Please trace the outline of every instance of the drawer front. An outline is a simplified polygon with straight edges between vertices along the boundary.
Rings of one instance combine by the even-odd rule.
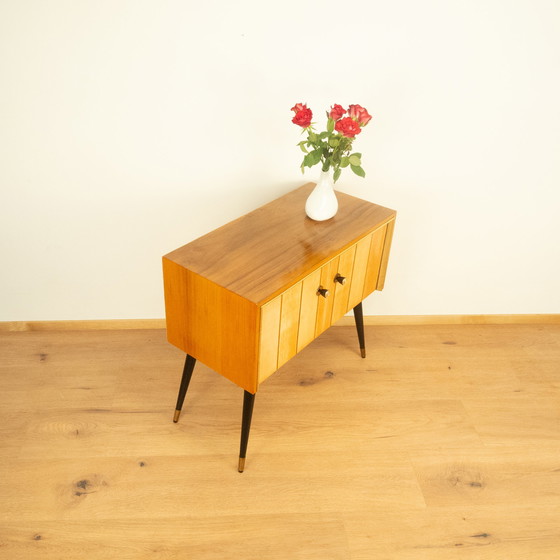
[[[259,346],[258,378],[259,384],[316,338],[330,326],[377,288],[384,255],[384,248],[387,236],[387,224],[369,234],[272,300],[262,306],[261,311]]]

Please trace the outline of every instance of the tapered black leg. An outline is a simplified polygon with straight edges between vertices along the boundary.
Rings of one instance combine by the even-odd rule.
[[[192,375],[196,361],[196,359],[191,356],[187,354],[184,366],[183,373],[179,390],[176,408],[174,415],[173,421],[177,424],[185,397]]]
[[[255,395],[245,390],[244,395],[242,423],[241,438],[238,470],[241,474],[244,469],[248,441],[254,404]]]
[[[359,342],[361,353],[362,358],[366,357],[364,330],[363,317],[362,305],[361,301],[358,305],[353,308],[355,321],[358,335]]]

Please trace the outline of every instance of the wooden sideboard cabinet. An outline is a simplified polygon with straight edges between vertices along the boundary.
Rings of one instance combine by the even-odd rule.
[[[383,289],[396,214],[393,210],[338,192],[339,210],[335,217],[323,222],[315,222],[306,216],[304,209],[306,199],[315,185],[311,182],[163,256],[163,266],[167,335],[168,341],[187,354],[174,419],[177,423],[196,360],[200,361],[244,389],[244,397],[239,472],[243,472],[255,394],[262,382],[350,310],[354,309],[362,357],[365,353],[361,302],[368,294]]]

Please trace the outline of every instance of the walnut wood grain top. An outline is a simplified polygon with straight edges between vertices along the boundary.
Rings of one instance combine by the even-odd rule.
[[[257,304],[261,304],[284,290],[357,240],[395,217],[395,211],[337,191],[339,210],[335,217],[323,222],[316,222],[307,217],[304,209],[306,200],[315,184],[309,183],[171,252],[164,257]]]

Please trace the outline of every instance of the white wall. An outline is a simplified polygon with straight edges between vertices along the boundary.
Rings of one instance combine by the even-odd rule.
[[[366,300],[367,314],[518,313],[560,313],[559,189],[560,183],[560,3],[556,0],[396,0],[358,0],[351,2],[287,0],[273,4],[256,0],[229,2],[162,0],[20,0],[0,2],[0,295],[0,321],[163,317],[161,255],[315,177],[300,177],[299,131],[290,121],[292,104],[306,101],[319,118],[332,103],[365,105],[375,118],[354,144],[364,155],[365,180],[343,173],[339,189],[399,211],[386,289]]]

